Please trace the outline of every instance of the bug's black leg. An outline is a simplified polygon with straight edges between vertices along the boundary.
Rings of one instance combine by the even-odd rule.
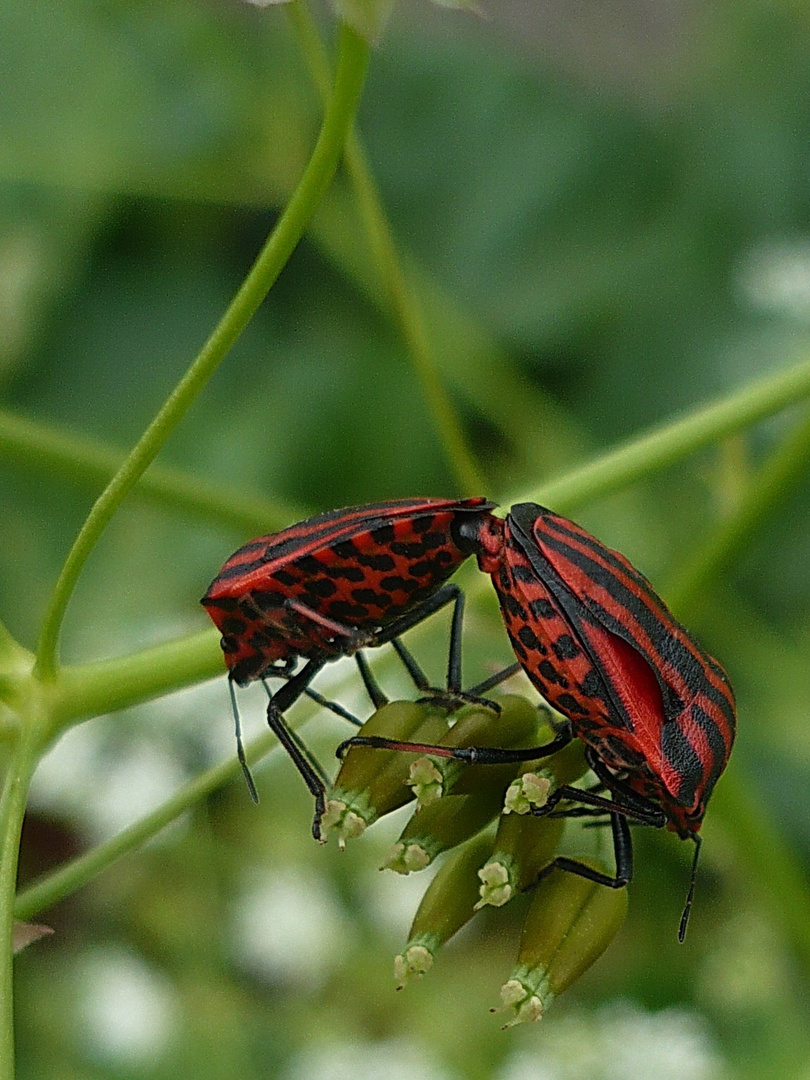
[[[322,707],[327,709],[357,727],[361,727],[363,722],[339,704],[326,698],[308,686],[304,691],[305,695]],[[272,697],[272,693],[267,685],[266,679],[270,677],[288,680],[292,677],[292,671],[288,665],[286,670],[273,670],[266,673],[262,680],[268,695]],[[295,660],[292,662],[294,668]]]
[[[391,644],[402,662],[417,689],[421,691],[426,691],[431,689],[429,681],[426,675],[412,654],[398,638],[391,639]]]
[[[605,874],[576,860],[561,856],[555,857],[540,873],[530,889],[551,872],[554,868],[558,868],[605,886],[616,889],[625,887],[633,878],[633,857],[632,840],[627,816],[619,812],[611,812],[611,821],[616,869],[615,877]]]
[[[443,586],[410,611],[396,619],[376,636],[373,642],[375,646],[387,643],[398,637],[427,618],[457,598],[461,591],[457,585],[450,583]]]
[[[321,769],[297,737],[285,723],[283,714],[306,690],[310,682],[326,663],[325,659],[310,659],[302,670],[293,676],[272,695],[268,704],[267,715],[268,724],[292,760],[315,800],[315,814],[312,827],[313,835],[317,841],[321,839],[320,821],[325,811],[326,780]]]
[[[666,825],[667,819],[663,810],[654,803],[635,792],[625,782],[610,771],[592,747],[587,747],[585,756],[590,767],[600,781],[602,786],[618,797],[619,803],[612,808],[644,824],[660,828]]]
[[[448,659],[447,680],[447,690],[452,694],[460,694],[462,685],[462,638],[465,597],[463,592],[459,589],[455,598],[451,624]]]
[[[654,804],[633,793],[623,791],[619,792],[621,799],[624,800],[626,794],[632,794],[633,798],[621,801],[597,794],[590,790],[564,785],[553,791],[544,805],[533,809],[532,813],[536,816],[551,816],[560,802],[569,801],[595,808],[597,813],[609,813],[632,819],[642,824],[658,827],[663,827],[666,823],[666,817],[663,811]],[[561,812],[560,816],[580,816],[575,806],[570,814],[567,810]]]
[[[363,722],[338,703],[330,700],[310,688],[306,688],[305,693],[310,699],[356,727],[361,727]]]
[[[508,679],[522,670],[521,666],[517,661],[514,664],[510,665],[467,690],[465,693],[474,696],[479,697]]]
[[[470,691],[462,691],[462,633],[465,601],[465,597],[459,586],[449,582],[411,612],[401,618],[376,639],[376,645],[391,641],[417,688],[425,693],[425,697],[420,699],[455,709],[464,703],[481,704],[499,713],[501,708],[497,703],[484,698],[477,687]],[[398,639],[399,635],[451,602],[454,604],[449,645],[446,689],[432,689],[424,672],[407,649]],[[517,664],[481,684],[485,690],[497,684],[519,669]]]
[[[366,690],[374,706],[375,710],[388,703],[389,699],[382,690],[373,673],[364,654],[360,650],[355,655],[355,660]],[[392,642],[396,646],[397,642]]]
[[[431,755],[436,757],[451,758],[470,764],[503,764],[530,761],[552,755],[567,745],[573,739],[570,730],[566,728],[547,744],[526,749],[513,749],[478,747],[455,748],[437,745],[395,741],[376,736],[356,736],[345,741],[338,747],[336,753],[339,758],[343,757],[352,746],[365,746]],[[578,789],[571,788],[566,790],[579,794]]]

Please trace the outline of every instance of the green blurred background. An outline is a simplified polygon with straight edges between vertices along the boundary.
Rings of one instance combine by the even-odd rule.
[[[624,0],[609,4],[491,0],[487,19],[401,3],[373,62],[360,127],[393,224],[423,292],[442,377],[494,499],[530,495],[542,482],[650,425],[807,354],[810,325],[810,13],[796,3]],[[807,914],[808,895],[775,896],[721,787],[708,816],[696,906],[686,945],[675,941],[690,855],[672,835],[639,835],[629,922],[608,953],[540,1025],[505,1033],[488,1011],[512,965],[522,908],[479,918],[422,983],[395,994],[391,967],[424,884],[375,870],[398,825],[383,823],[344,854],[311,842],[309,799],[288,763],[275,754],[256,774],[263,803],[255,809],[237,782],[43,918],[57,933],[17,959],[20,1076],[27,1080],[192,1078],[578,1080],[810,1078],[809,946],[791,928]],[[4,409],[124,449],[133,443],[221,314],[295,183],[317,130],[319,107],[284,9],[259,10],[234,2],[8,2],[0,6],[0,390]],[[279,521],[338,505],[397,496],[459,493],[409,357],[383,299],[347,179],[340,177],[308,235],[242,340],[160,458],[231,492],[254,492],[279,505]],[[735,777],[804,882],[810,853],[809,482],[789,492],[743,555],[702,589],[695,630],[729,669],[741,702]],[[72,730],[41,765],[26,830],[21,874],[26,879],[114,833],[233,748],[225,679]],[[91,560],[69,614],[64,651],[71,662],[113,656],[208,626],[197,601],[224,558],[249,536],[233,524],[203,520],[134,498],[118,516]],[[791,413],[576,514],[605,541],[628,553],[663,590],[736,500],[755,464],[802,418]],[[38,468],[0,443],[0,614],[18,639],[32,647],[55,576],[96,489],[68,470]],[[468,620],[467,669],[472,682],[509,657],[493,603],[479,603]],[[446,626],[440,619],[413,640],[434,679],[440,679]],[[307,736],[326,762],[344,729],[320,713]],[[350,671],[337,665],[319,685],[362,710]],[[262,729],[262,694],[251,688],[240,699],[249,732]],[[380,675],[396,691],[399,677],[382,657]]]

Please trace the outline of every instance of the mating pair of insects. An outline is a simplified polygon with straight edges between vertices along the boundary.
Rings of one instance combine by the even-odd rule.
[[[494,505],[481,497],[461,500],[407,499],[331,511],[244,545],[223,566],[202,601],[220,631],[231,686],[279,676],[285,681],[268,702],[268,722],[301,772],[316,800],[315,836],[324,804],[324,787],[297,738],[287,728],[282,714],[306,692],[325,662],[354,653],[368,686],[372,684],[360,650],[390,642],[446,604],[455,603],[447,694],[464,699],[459,683],[463,593],[447,580],[465,559],[475,554],[481,571],[491,576],[516,659],[543,698],[569,721],[549,744],[522,750],[429,748],[431,753],[483,764],[530,761],[553,754],[573,738],[580,739],[605,795],[566,786],[557,790],[544,813],[564,800],[578,803],[584,812],[610,814],[616,862],[615,878],[561,856],[554,864],[604,885],[621,888],[633,876],[629,820],[672,830],[694,841],[696,865],[700,829],[711,793],[728,760],[735,733],[735,700],[726,672],[675,619],[645,577],[622,556],[569,520],[531,502],[514,505],[504,519],[493,515]],[[414,745],[367,739],[351,741],[410,750]],[[490,680],[468,693],[481,694],[496,682]]]

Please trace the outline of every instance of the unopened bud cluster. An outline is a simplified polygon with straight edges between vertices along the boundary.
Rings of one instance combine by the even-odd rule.
[[[516,965],[501,991],[502,1008],[512,1013],[506,1026],[540,1018],[550,1002],[590,966],[613,940],[623,921],[627,906],[627,890],[605,887],[553,866],[566,827],[563,817],[541,815],[548,798],[557,788],[581,780],[588,768],[581,744],[575,740],[553,755],[521,764],[470,764],[446,757],[365,746],[349,747],[330,794],[322,825],[324,836],[333,831],[342,846],[379,818],[415,799],[415,811],[383,861],[383,867],[405,875],[423,869],[448,852],[425,893],[412,924],[408,942],[394,964],[400,987],[427,973],[439,949],[483,907],[501,907],[521,892],[531,895]],[[393,702],[380,707],[357,734],[403,742],[454,748],[487,747],[522,749],[545,745],[555,737],[547,714],[520,696],[506,695],[497,699],[501,714],[482,703],[466,705],[454,713],[433,703]],[[605,873],[609,869],[583,857],[577,860]]]

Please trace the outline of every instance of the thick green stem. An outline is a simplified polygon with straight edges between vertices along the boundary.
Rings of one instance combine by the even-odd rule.
[[[41,746],[38,725],[38,715],[27,714],[19,730],[19,738],[7,763],[0,800],[0,1076],[7,1080],[13,1080],[14,1073],[13,955],[14,906],[20,837],[30,781]]]
[[[59,639],[66,608],[86,560],[124,498],[139,479],[243,331],[285,265],[331,181],[339,163],[354,120],[367,69],[369,49],[365,41],[346,25],[341,28],[340,51],[334,88],[313,153],[296,190],[241,287],[205,345],[109,485],[95,503],[68,556],[54,590],[43,625],[38,651],[37,672],[41,677],[53,679],[59,663]]]
[[[131,706],[198,683],[225,673],[219,634],[212,628],[200,633],[180,638],[123,657],[84,665],[70,665],[62,668],[51,690],[50,735],[55,735],[63,728],[85,719]]]
[[[749,426],[789,405],[806,399],[810,393],[810,361],[803,362],[759,379],[713,404],[699,408],[682,418],[667,422],[576,469],[529,492],[520,492],[505,502],[510,505],[515,502],[530,500],[544,503],[561,512],[617,490],[635,481],[676,463],[688,455]]]
[[[351,133],[346,148],[346,164],[374,260],[390,307],[409,352],[448,461],[463,492],[469,495],[481,495],[486,489],[486,482],[467,443],[461,424],[440,377],[433,346],[426,329],[424,316],[416,289],[409,283],[396,242],[362,144],[356,133]],[[328,58],[310,11],[303,3],[293,3],[287,7],[314,83],[323,97],[327,96],[330,76]]]
[[[125,452],[98,440],[66,431],[0,409],[0,454],[8,461],[16,461],[27,470],[36,469],[50,476],[56,474],[97,491],[103,488],[120,469],[126,457]],[[250,536],[279,528],[306,515],[304,510],[274,502],[269,502],[257,495],[241,495],[222,489],[176,468],[154,464],[138,481],[134,493],[169,509],[175,514],[186,512],[221,525],[232,526]]]
[[[779,502],[788,495],[806,472],[810,458],[810,415],[801,421],[761,467],[755,475],[732,514],[714,530],[707,540],[680,569],[665,592],[673,608],[678,611],[699,609],[705,585],[734,562],[760,524],[771,515]]]

